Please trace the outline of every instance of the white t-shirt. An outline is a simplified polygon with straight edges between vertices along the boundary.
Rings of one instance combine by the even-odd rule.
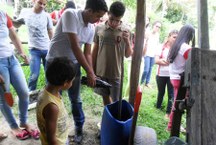
[[[149,36],[149,37],[147,41],[147,48],[145,56],[154,57],[155,57],[156,52],[159,46],[159,34],[158,33],[154,34],[150,33]]]
[[[192,49],[191,48],[191,46],[185,43],[184,42],[181,46],[181,47],[176,57],[173,62],[173,64],[172,62],[169,66],[170,78],[172,80],[179,80],[181,79],[180,74],[184,72],[185,71],[185,67],[186,59],[184,57],[185,53],[189,51],[188,50]]]
[[[8,25],[8,21],[9,21],[7,16],[6,13],[0,10],[0,58],[3,58],[8,57],[14,54],[14,51],[12,45],[10,44],[9,37],[9,30],[12,26],[13,25],[9,26]]]
[[[51,17],[47,12],[43,11],[40,13],[35,13],[32,8],[26,8],[21,11],[21,12],[18,19],[19,19],[23,18],[28,29],[29,40],[28,41],[29,49],[34,48],[42,50],[48,50],[50,41],[48,33],[48,29],[52,29],[53,27],[53,25]]]
[[[160,45],[162,46],[158,48],[161,48],[156,51],[156,56],[159,56],[159,58],[163,58],[163,59],[167,60],[167,59],[169,52],[170,49],[165,46],[165,44],[162,44],[164,45]],[[157,75],[159,76],[168,77],[170,76],[169,71],[169,65],[165,66],[166,65],[158,65],[157,68]]]
[[[69,38],[68,33],[72,33],[76,34],[79,40],[80,48],[82,47],[82,44],[92,44],[94,35],[94,31],[95,29],[93,24],[88,23],[88,25],[85,25],[83,19],[82,15],[82,11],[80,10],[71,9],[67,9],[63,14],[58,23],[56,29],[54,36],[51,41],[50,48],[48,52],[48,54],[46,58],[47,60],[56,57],[63,57],[63,56],[67,57],[73,61],[75,63],[77,63],[77,60],[71,48],[71,44]]]

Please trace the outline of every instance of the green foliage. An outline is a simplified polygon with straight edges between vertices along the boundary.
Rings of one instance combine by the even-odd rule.
[[[122,2],[127,6],[125,7],[136,8],[136,0],[122,0]]]
[[[46,7],[46,11],[50,13],[55,10],[59,10],[64,7],[65,3],[59,3],[55,0],[49,0]]]
[[[184,14],[182,7],[179,3],[173,2],[170,4],[169,5],[169,6],[167,10],[167,14],[165,15],[165,19],[166,18],[172,23],[174,23],[181,20]]]
[[[32,7],[32,1],[28,0],[23,0],[21,1],[22,7],[28,8]]]

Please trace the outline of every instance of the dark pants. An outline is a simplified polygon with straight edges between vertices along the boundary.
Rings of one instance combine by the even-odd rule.
[[[82,129],[85,119],[84,113],[82,107],[82,103],[80,95],[80,87],[81,83],[80,83],[81,81],[80,80],[81,76],[80,65],[77,63],[75,67],[76,67],[76,75],[72,85],[68,90],[68,95],[70,99],[71,103],[71,105],[72,113],[75,125],[75,129],[78,130]]]
[[[165,89],[167,85],[168,96],[168,100],[166,112],[168,114],[170,114],[172,106],[172,103],[174,98],[174,94],[173,87],[170,81],[170,77],[166,77],[156,76],[156,80],[158,89],[158,93],[156,106],[157,108],[161,108],[161,107],[163,100],[165,92]]]

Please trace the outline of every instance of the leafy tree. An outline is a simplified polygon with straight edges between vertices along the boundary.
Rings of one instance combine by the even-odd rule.
[[[169,4],[169,6],[166,11],[167,11],[167,15],[166,13],[165,18],[166,18],[172,23],[178,22],[179,21],[183,18],[184,14],[183,9],[181,5],[178,4],[180,3],[173,2]]]
[[[63,7],[64,7],[65,2],[63,1],[53,0],[49,0],[46,7],[46,11],[50,13],[51,12],[55,10],[58,10],[62,8]]]

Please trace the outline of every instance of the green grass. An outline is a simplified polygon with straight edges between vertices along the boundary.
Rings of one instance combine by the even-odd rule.
[[[167,99],[167,96],[165,96],[161,111],[159,110],[154,107],[156,102],[157,96],[157,91],[155,79],[156,69],[156,64],[153,69],[152,75],[151,78],[151,85],[154,87],[151,89],[144,88],[142,97],[142,101],[140,107],[137,125],[142,126],[147,126],[152,128],[156,130],[158,140],[158,144],[162,144],[163,142],[169,138],[169,133],[165,131],[167,124],[168,120],[164,119],[165,112]],[[103,108],[102,98],[94,93],[92,88],[89,88],[85,86],[81,86],[81,95],[83,102],[83,106],[85,114],[86,114],[93,117],[94,118],[101,119]],[[40,75],[37,86],[39,90],[45,86],[45,81],[43,68],[41,65]],[[23,25],[19,30],[18,36],[19,35],[22,41],[27,41],[28,35],[27,37],[26,29]],[[69,113],[70,115],[71,113],[71,109],[70,102],[65,91],[63,94],[64,102]],[[128,63],[129,62],[125,61],[124,87],[123,91],[125,91],[126,86],[128,79],[128,75],[126,70],[128,67]],[[29,67],[27,66],[23,66],[25,67],[22,67],[26,77],[26,80],[28,80],[30,73]],[[13,13],[12,9],[6,6],[0,6],[0,9],[4,9],[3,10],[7,9],[9,14],[11,17]],[[30,119],[29,117],[30,122],[35,120],[35,114],[33,109],[33,112],[30,112]],[[18,117],[17,105],[16,103],[14,107],[13,107],[15,115],[17,115]],[[28,54],[28,47],[27,45],[23,45],[26,53]],[[11,88],[14,97],[16,94],[12,87]],[[185,116],[183,119],[183,123],[185,126]],[[185,139],[185,135],[181,135],[181,138]],[[82,69],[82,74],[84,75],[85,73]],[[128,100],[128,98],[124,96],[124,99]]]

